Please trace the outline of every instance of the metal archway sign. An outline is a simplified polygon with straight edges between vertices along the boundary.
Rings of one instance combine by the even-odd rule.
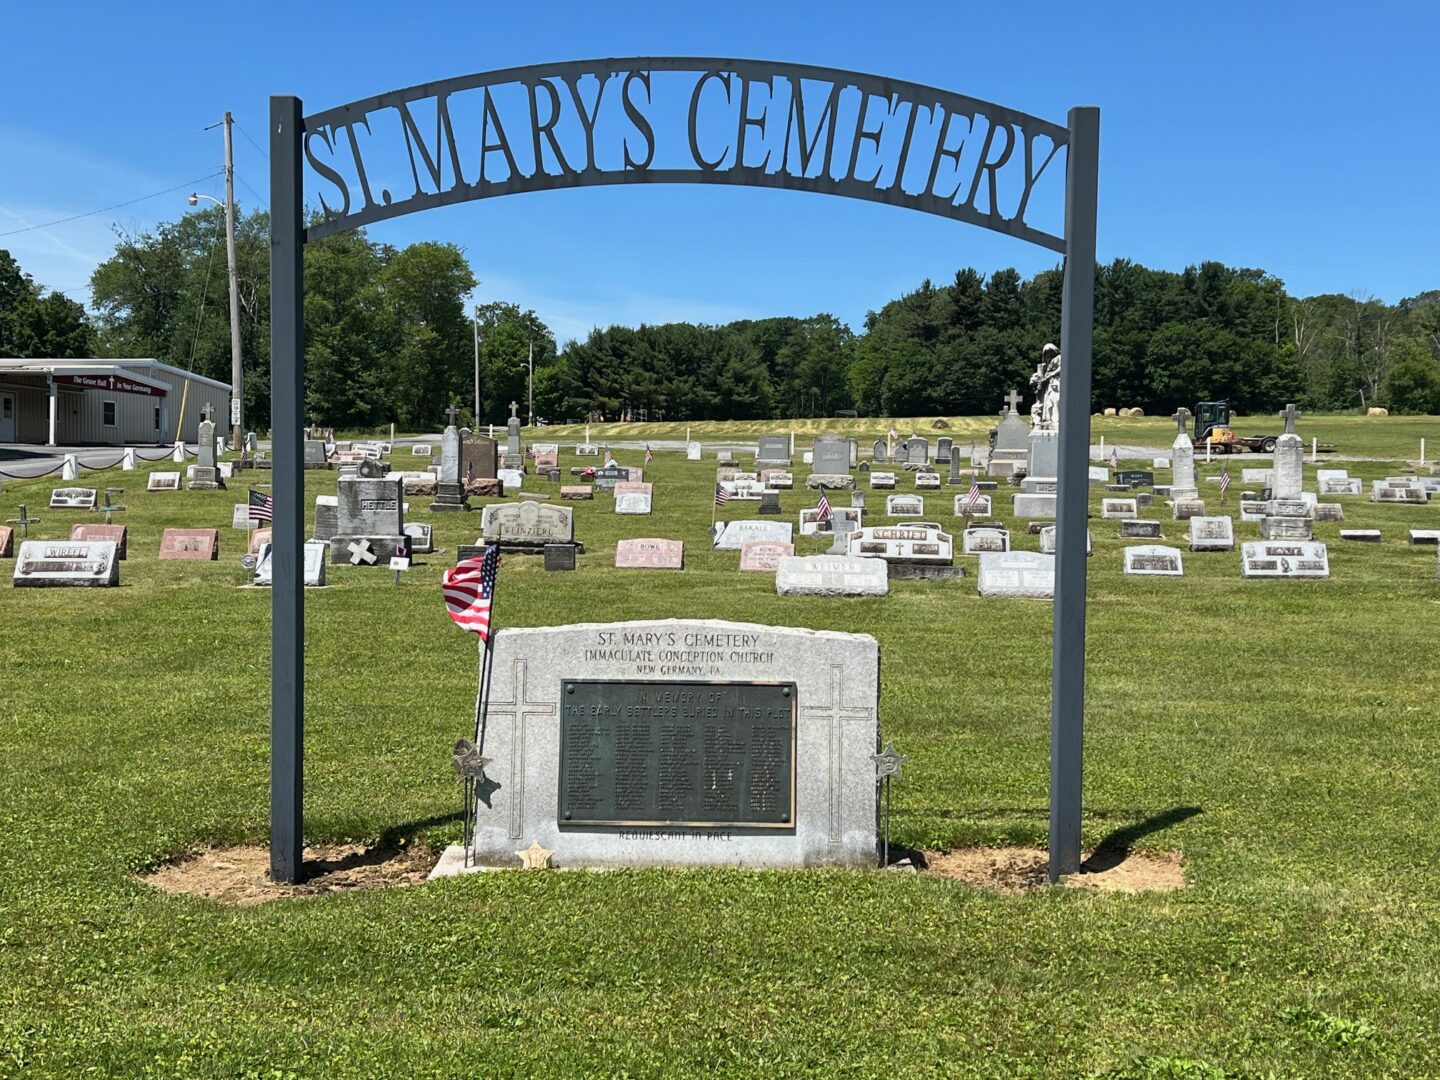
[[[304,393],[303,245],[328,235],[434,207],[513,194],[616,184],[679,183],[747,185],[863,199],[974,224],[1064,255],[1056,585],[1053,636],[1050,826],[1050,878],[1079,870],[1084,675],[1089,416],[1098,161],[1098,108],[1072,107],[1064,125],[949,91],[863,73],[768,61],[685,57],[652,57],[574,61],[490,71],[396,90],[305,116],[299,98],[279,95],[270,100],[271,332],[274,524],[272,574],[271,874],[279,882],[301,877],[303,842],[304,525],[302,433]]]

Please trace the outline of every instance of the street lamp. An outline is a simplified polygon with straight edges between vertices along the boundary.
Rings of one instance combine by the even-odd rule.
[[[225,161],[226,196],[224,201],[199,193],[192,193],[186,201],[194,208],[202,198],[225,207],[227,250],[232,371],[231,428],[231,446],[237,448],[243,445],[243,371],[239,316],[238,283],[236,258],[234,195],[233,184],[234,174],[231,112],[226,111],[223,118]]]

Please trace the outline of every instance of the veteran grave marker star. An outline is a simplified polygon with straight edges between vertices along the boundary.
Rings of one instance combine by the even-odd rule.
[[[550,868],[550,860],[554,854],[553,850],[546,849],[537,841],[533,841],[529,847],[514,853],[521,859],[523,871],[538,870]]]

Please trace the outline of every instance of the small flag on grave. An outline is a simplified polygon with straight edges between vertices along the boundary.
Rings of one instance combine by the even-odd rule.
[[[817,505],[818,514],[817,521],[823,522],[831,519],[833,515],[830,505],[826,496],[822,488],[820,492]]]
[[[730,500],[730,492],[717,482],[715,491],[714,502],[717,507],[725,505]]]
[[[475,633],[485,642],[489,638],[492,600],[500,561],[499,544],[489,545],[483,556],[462,561],[456,567],[445,571],[442,577],[442,588],[448,614],[453,621],[464,630]]]
[[[248,497],[249,508],[248,513],[251,520],[273,522],[273,497],[249,488]]]

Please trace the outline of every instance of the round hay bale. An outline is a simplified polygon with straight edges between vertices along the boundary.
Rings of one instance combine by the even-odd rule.
[[[947,420],[943,418],[938,418],[932,422],[932,429],[939,430],[948,430],[950,426]]]
[[[1108,407],[1103,410],[1103,417],[1113,417],[1117,416],[1117,409],[1113,407]]]
[[[1368,407],[1366,415],[1370,417],[1388,417],[1388,408],[1372,406]]]
[[[1139,407],[1135,407],[1130,410],[1130,416],[1133,418],[1143,418],[1145,414],[1144,410]]]
[[[1124,407],[1122,407],[1117,410],[1117,416],[1123,418],[1128,418],[1131,414],[1131,409]]]

